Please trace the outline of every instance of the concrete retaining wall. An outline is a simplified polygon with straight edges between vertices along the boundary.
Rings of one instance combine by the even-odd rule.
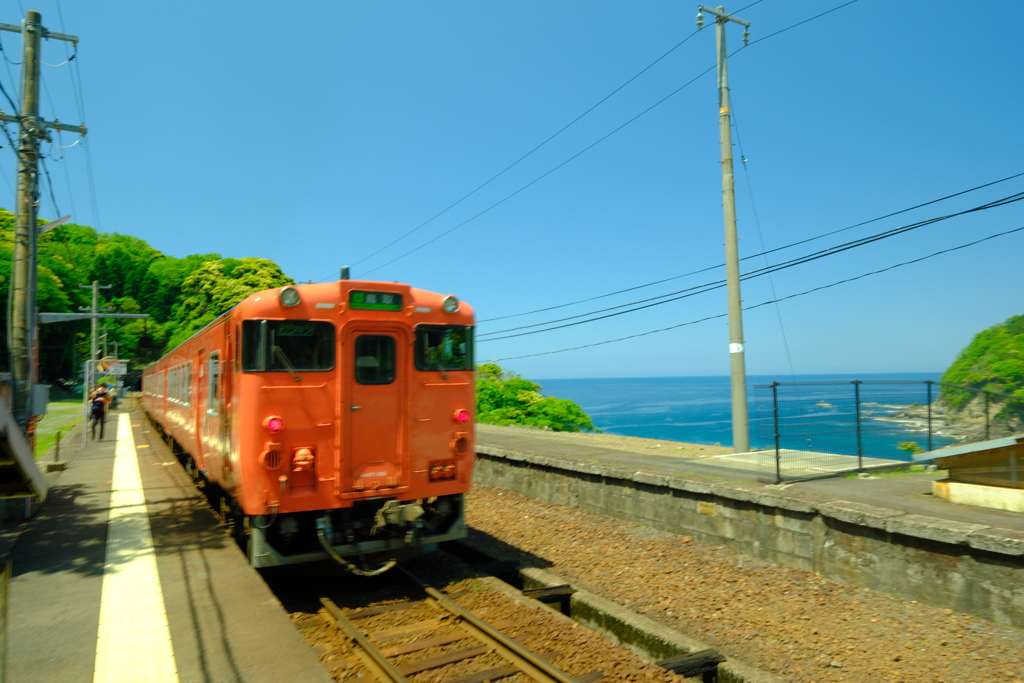
[[[474,483],[498,487],[537,499],[649,526],[666,532],[693,536],[697,541],[720,545],[767,561],[805,569],[837,581],[894,594],[903,598],[980,616],[1024,628],[1024,531],[999,529],[938,519],[850,502],[835,501],[795,492],[784,492],[750,484],[725,482],[696,476],[672,477],[610,469],[480,446],[474,472]]]

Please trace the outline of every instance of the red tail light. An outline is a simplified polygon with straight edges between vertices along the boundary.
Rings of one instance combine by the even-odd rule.
[[[470,412],[464,409],[460,409],[455,412],[453,416],[455,421],[459,423],[464,423],[468,422],[470,418]]]
[[[263,424],[266,429],[271,432],[274,433],[281,431],[284,426],[283,419],[277,416],[270,416],[265,419]]]

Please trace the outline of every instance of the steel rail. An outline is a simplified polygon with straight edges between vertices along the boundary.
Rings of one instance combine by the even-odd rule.
[[[358,645],[355,653],[376,678],[381,681],[391,681],[395,683],[407,683],[408,679],[392,666],[378,649],[374,647],[342,613],[338,607],[329,598],[321,598],[321,602],[348,638]]]
[[[403,567],[399,566],[399,570],[428,595],[428,601],[436,610],[453,615],[455,623],[467,633],[507,661],[527,677],[539,683],[576,683],[575,679],[552,665],[544,659],[469,611],[463,608],[441,592],[425,584]],[[402,682],[408,681],[359,630],[329,598],[321,598],[320,601],[345,635],[357,646],[355,653],[376,678],[381,681]]]
[[[543,683],[576,683],[574,679],[528,649],[518,643],[470,612],[462,608],[449,598],[435,589],[421,584],[421,588],[431,597],[440,608],[456,616],[461,626],[482,642],[494,648],[495,652],[508,661],[533,680]]]

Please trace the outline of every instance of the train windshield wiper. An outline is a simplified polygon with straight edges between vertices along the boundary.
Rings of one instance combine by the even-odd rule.
[[[294,381],[301,382],[301,378],[297,373],[294,367],[282,349],[276,344],[272,346],[272,354],[279,360],[286,370],[291,376]]]
[[[439,358],[440,354],[436,348],[431,348],[428,354],[430,359],[439,371],[441,375],[442,379],[446,380],[449,378],[440,362]]]

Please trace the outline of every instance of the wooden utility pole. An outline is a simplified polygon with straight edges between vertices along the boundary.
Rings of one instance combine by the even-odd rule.
[[[732,405],[732,426],[734,451],[738,453],[750,451],[749,423],[745,368],[745,349],[742,324],[742,314],[732,155],[731,126],[725,32],[725,24],[731,20],[749,29],[749,23],[726,14],[722,6],[712,9],[700,4],[697,19],[698,30],[703,26],[702,12],[708,12],[716,17],[717,70],[718,76],[720,145],[721,151],[728,310]],[[744,32],[744,44],[749,40],[749,31]]]
[[[27,430],[33,416],[32,398],[36,382],[38,355],[36,303],[37,261],[38,162],[40,141],[48,138],[48,130],[69,130],[85,135],[85,126],[69,126],[56,121],[49,122],[39,118],[40,38],[70,41],[77,45],[78,37],[49,31],[42,26],[40,12],[30,10],[21,26],[0,23],[0,29],[21,33],[23,38],[22,104],[20,112],[10,115],[0,110],[0,120],[19,123],[18,158],[18,194],[10,291],[11,305],[8,325],[13,382],[12,393],[14,414],[23,430]]]

